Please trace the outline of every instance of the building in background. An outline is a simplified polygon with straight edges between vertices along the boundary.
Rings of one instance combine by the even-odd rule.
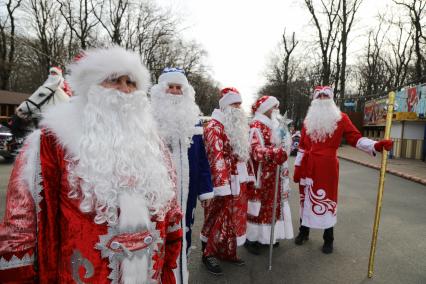
[[[404,88],[396,93],[396,108],[393,117],[391,132],[391,137],[394,142],[394,146],[391,152],[391,157],[396,158],[408,158],[417,159],[425,161],[426,149],[425,136],[426,138],[426,84],[421,84],[416,86]],[[387,98],[380,98],[366,102],[364,108],[364,117],[363,121],[364,131],[364,135],[373,139],[378,139],[383,138],[386,118],[386,104]]]
[[[25,100],[30,97],[31,94],[20,93],[2,90],[0,90],[0,123],[5,124],[9,118],[11,116],[15,113],[15,109]]]

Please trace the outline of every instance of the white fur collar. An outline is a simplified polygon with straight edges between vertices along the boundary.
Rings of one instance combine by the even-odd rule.
[[[265,115],[260,113],[256,113],[254,119],[253,117],[253,121],[258,121],[264,124],[271,129],[273,128],[273,125],[272,120]]]
[[[219,109],[214,109],[214,110],[211,116],[213,120],[214,119],[218,121],[222,124],[224,123],[225,118],[223,112]]]
[[[84,107],[86,98],[83,96],[76,96],[71,98],[70,102],[58,105],[47,110],[40,124],[42,128],[47,128],[55,134],[62,147],[75,157],[79,156],[79,141],[82,135],[82,111]]]

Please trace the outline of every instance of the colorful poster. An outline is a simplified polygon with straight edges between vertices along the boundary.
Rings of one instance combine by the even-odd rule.
[[[426,85],[417,85],[416,87],[408,88],[401,90],[396,93],[396,99],[395,97],[397,108],[395,112],[416,112],[418,117],[423,118],[425,117],[426,109]]]
[[[386,109],[385,111],[386,103],[386,98],[382,98],[384,99],[373,100],[375,101],[370,101],[365,103],[364,112],[364,125],[384,125],[386,121]]]
[[[417,86],[418,90],[417,91],[419,99],[418,102],[416,112],[419,118],[426,118],[426,85],[421,85]]]

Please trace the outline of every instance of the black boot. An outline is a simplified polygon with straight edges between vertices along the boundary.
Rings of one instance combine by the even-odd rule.
[[[204,256],[203,254],[202,260],[204,264],[209,272],[215,275],[223,275],[223,273],[218,261],[215,257],[211,256]]]
[[[201,241],[202,255],[204,253],[207,243],[202,241]]]
[[[244,244],[244,247],[251,253],[255,255],[259,255],[260,253],[260,247],[258,242],[254,242],[247,240],[246,241]]]
[[[299,233],[297,237],[295,239],[295,244],[298,245],[303,245],[303,243],[309,240],[309,227],[308,227],[301,225],[299,229]]]
[[[333,246],[334,236],[333,227],[327,229],[326,230],[325,228],[323,236],[324,242],[322,249],[322,252],[325,254],[331,254],[333,251]]]

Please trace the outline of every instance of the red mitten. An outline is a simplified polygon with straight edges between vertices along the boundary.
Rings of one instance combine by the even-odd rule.
[[[378,152],[382,152],[383,150],[384,149],[388,151],[390,151],[391,150],[393,145],[393,141],[388,139],[384,139],[379,141],[374,144],[374,149]]]
[[[300,181],[300,168],[299,166],[295,166],[294,169],[293,180],[295,183],[299,183]]]

